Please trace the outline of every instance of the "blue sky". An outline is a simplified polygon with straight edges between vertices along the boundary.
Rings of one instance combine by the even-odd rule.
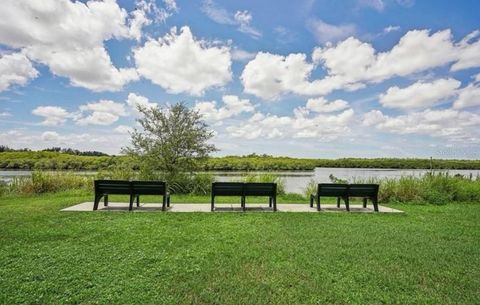
[[[56,146],[116,153],[129,143],[129,135],[139,115],[135,109],[138,104],[163,107],[181,100],[199,111],[215,132],[214,142],[220,150],[217,155],[238,155],[251,153],[326,158],[353,157],[421,157],[478,159],[480,152],[480,34],[480,1],[364,0],[329,1],[183,1],[179,0],[99,1],[72,2],[68,0],[26,1],[7,0],[1,3],[0,21],[0,143],[11,147],[39,149]]]

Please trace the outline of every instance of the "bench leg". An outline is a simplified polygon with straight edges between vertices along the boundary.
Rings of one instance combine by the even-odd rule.
[[[167,207],[170,207],[170,194],[165,195],[167,196]]]
[[[166,209],[167,200],[166,196],[163,196],[162,205],[162,211],[165,211]]]
[[[94,205],[93,209],[94,211],[98,209],[99,202],[102,196],[103,195],[95,195],[94,201]]]
[[[374,210],[375,212],[379,212],[378,205],[378,197],[374,197],[372,201],[373,201]]]
[[[310,208],[313,208],[314,195],[312,193],[310,196]]]
[[[337,208],[340,208],[341,201],[340,203],[341,199],[340,197],[337,197]]]
[[[363,208],[367,208],[367,198],[363,198]]]
[[[272,207],[272,203],[273,199],[272,197],[269,197],[269,207],[271,208]]]
[[[134,195],[132,193],[130,196],[129,209],[130,212],[133,208]]]
[[[104,195],[104,205],[105,207],[108,206],[108,195]]]
[[[242,209],[245,213],[246,209],[246,203],[245,196],[242,196],[241,199],[241,203]]]
[[[349,202],[349,197],[345,197],[345,203],[347,212],[348,211],[350,211]]]
[[[215,211],[214,210],[214,197],[215,197],[213,193],[212,192],[211,199],[211,212]]]
[[[139,206],[139,196],[141,195],[137,195],[136,198],[136,204],[138,208]]]
[[[316,201],[317,207],[317,211],[321,211],[320,198],[320,196],[318,196]]]
[[[277,196],[273,197],[273,211],[276,212],[277,210],[277,206],[276,197]]]

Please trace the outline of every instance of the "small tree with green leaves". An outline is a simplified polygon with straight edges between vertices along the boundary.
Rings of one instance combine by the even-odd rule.
[[[213,137],[213,133],[197,111],[190,109],[183,103],[179,103],[165,108],[139,106],[138,109],[141,115],[137,121],[142,129],[135,129],[131,134],[131,147],[124,148],[124,152],[133,156],[140,162],[142,176],[149,178],[163,178],[169,183],[175,183],[180,178],[197,170],[200,162],[208,158],[209,154],[217,150],[214,145],[207,142]],[[160,176],[155,173],[159,172]]]

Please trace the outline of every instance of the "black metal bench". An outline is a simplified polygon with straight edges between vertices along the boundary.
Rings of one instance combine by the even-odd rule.
[[[132,181],[132,195],[130,198],[130,210],[132,209],[133,201],[134,196],[136,200],[137,208],[139,205],[139,201],[140,195],[162,195],[162,211],[166,211],[166,207],[170,207],[170,195],[167,191],[167,187],[165,182],[157,181]]]
[[[349,199],[351,197],[363,197],[363,207],[366,208],[368,198],[372,201],[375,211],[378,212],[378,198],[379,184],[344,184],[324,183],[318,185],[317,193],[311,194],[310,199],[310,207],[313,207],[314,201],[316,204],[318,212],[321,210],[320,197],[337,197],[337,207],[340,208],[340,201],[342,200],[345,202],[346,210],[350,212]]]
[[[241,197],[241,208],[245,211],[246,208],[245,203],[245,196],[269,196],[269,206],[274,208],[272,209],[276,212],[276,191],[277,187],[276,183],[252,183],[230,182],[216,182],[212,184],[211,199],[211,211],[215,211],[215,196],[237,196]]]
[[[165,210],[167,206],[170,206],[170,198],[169,194],[166,190],[167,188],[165,182],[153,181],[137,181],[115,180],[95,180],[94,183],[95,194],[93,210],[97,210],[101,198],[104,197],[104,206],[108,206],[108,196],[111,194],[126,195],[130,195],[129,206],[129,210],[133,210],[133,203],[135,197],[138,208],[139,205],[139,199],[140,195],[163,195],[163,199],[162,210]]]
[[[244,191],[243,208],[245,211],[245,196],[265,196],[269,197],[269,208],[273,208],[273,212],[277,210],[276,202],[277,188],[277,183],[244,183]]]

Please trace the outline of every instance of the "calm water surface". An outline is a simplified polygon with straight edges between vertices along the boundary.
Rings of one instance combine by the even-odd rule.
[[[418,169],[372,169],[350,168],[315,168],[315,170],[309,171],[281,171],[271,172],[283,178],[285,182],[285,187],[287,192],[292,192],[301,193],[311,179],[318,183],[330,182],[329,175],[332,174],[337,178],[352,181],[356,179],[379,178],[398,178],[402,176],[421,176],[430,170]],[[242,176],[248,174],[258,174],[266,172],[223,171],[221,172],[210,172],[216,176],[218,181],[228,181],[237,180]],[[0,171],[0,180],[8,182],[15,177],[26,176],[30,176],[32,171],[18,171]],[[437,170],[434,172],[447,172],[451,175],[459,174],[467,177],[471,175],[475,178],[480,175],[480,170]],[[95,174],[95,172],[77,172],[80,174]]]

